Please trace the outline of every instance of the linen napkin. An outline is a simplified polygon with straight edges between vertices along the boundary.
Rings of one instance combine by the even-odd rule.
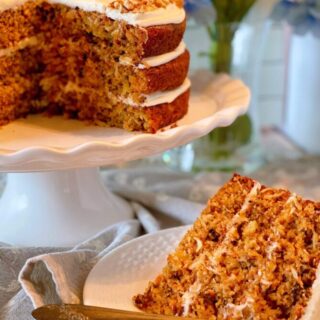
[[[230,178],[232,174],[213,173],[209,174],[205,173],[194,175],[173,172],[163,167],[147,167],[143,164],[139,167],[102,171],[103,179],[106,185],[114,192],[126,199],[132,206],[136,215],[135,219],[122,222],[104,229],[98,234],[73,248],[17,248],[4,244],[0,244],[0,320],[32,320],[31,313],[32,309],[48,303],[81,303],[83,287],[88,274],[97,261],[113,249],[122,244],[142,234],[155,232],[160,229],[192,223],[200,213],[208,199],[213,195],[222,184]],[[269,185],[287,187],[304,196],[314,199],[320,199],[320,190],[318,183],[320,176],[320,163],[319,158],[294,161],[287,161],[274,164],[261,170],[252,176],[258,180]],[[2,186],[0,182],[0,191]]]

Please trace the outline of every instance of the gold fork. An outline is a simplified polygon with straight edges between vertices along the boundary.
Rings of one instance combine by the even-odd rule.
[[[192,320],[189,318],[183,318],[171,316],[157,315],[148,314],[128,311],[118,310],[107,308],[93,307],[89,306],[77,305],[47,305],[37,309],[32,312],[33,317],[38,320],[102,320],[106,319],[121,320],[137,320],[141,319],[148,320],[165,320],[163,319],[172,320],[176,320],[180,319],[187,320]]]

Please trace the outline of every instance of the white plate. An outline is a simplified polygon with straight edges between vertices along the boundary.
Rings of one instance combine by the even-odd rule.
[[[139,293],[143,293],[149,282],[154,279],[159,274],[166,263],[166,259],[169,253],[173,252],[180,241],[189,228],[184,226],[165,230],[138,238],[125,244],[114,250],[99,261],[90,273],[86,281],[84,289],[84,304],[87,305],[112,308],[131,311],[138,311],[132,301],[133,296]]]
[[[226,75],[212,78],[211,74],[201,73],[192,77],[193,86],[189,113],[184,119],[178,122],[178,127],[154,134],[132,133],[119,129],[88,126],[81,122],[74,120],[66,120],[60,117],[56,117],[49,119],[39,115],[16,121],[0,129],[0,171],[28,171],[55,170],[107,165],[136,159],[159,153],[171,148],[185,144],[206,134],[215,128],[229,125],[240,115],[247,111],[250,98],[250,93],[248,89],[241,81],[235,80]]]

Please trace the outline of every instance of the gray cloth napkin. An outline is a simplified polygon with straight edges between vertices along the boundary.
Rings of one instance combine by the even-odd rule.
[[[151,233],[161,229],[186,224],[191,224],[199,214],[207,201],[231,175],[218,173],[193,175],[172,172],[164,168],[147,167],[142,163],[141,167],[103,171],[103,178],[106,185],[114,192],[126,199],[132,206],[136,215],[136,219],[123,222],[105,229],[98,234],[73,248],[17,248],[4,244],[0,244],[0,320],[32,320],[31,314],[32,308],[51,303],[82,303],[82,291],[87,275],[99,259],[118,246],[144,233]],[[320,200],[320,190],[318,184],[320,173],[320,160],[315,159],[274,164],[253,175],[258,180],[267,184],[287,187],[304,196]],[[0,177],[0,191],[2,186]]]

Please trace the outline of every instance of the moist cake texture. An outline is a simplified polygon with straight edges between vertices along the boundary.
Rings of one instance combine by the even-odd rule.
[[[286,190],[265,187],[252,179],[235,175],[209,202],[203,213],[184,237],[175,252],[169,255],[167,264],[160,275],[149,285],[144,294],[137,295],[134,299],[136,306],[145,312],[159,314],[184,316],[207,319],[257,319],[266,320],[293,319],[313,320],[320,319],[319,276],[320,244],[319,240],[320,228],[320,204],[302,198]]]
[[[0,4],[0,126],[28,114],[44,112],[49,115],[62,114],[99,125],[114,126],[133,131],[138,130],[152,133],[182,118],[187,113],[190,83],[187,77],[189,62],[189,53],[182,40],[186,24],[182,0],[154,0],[148,1],[126,0],[111,1],[93,0],[7,0]]]

